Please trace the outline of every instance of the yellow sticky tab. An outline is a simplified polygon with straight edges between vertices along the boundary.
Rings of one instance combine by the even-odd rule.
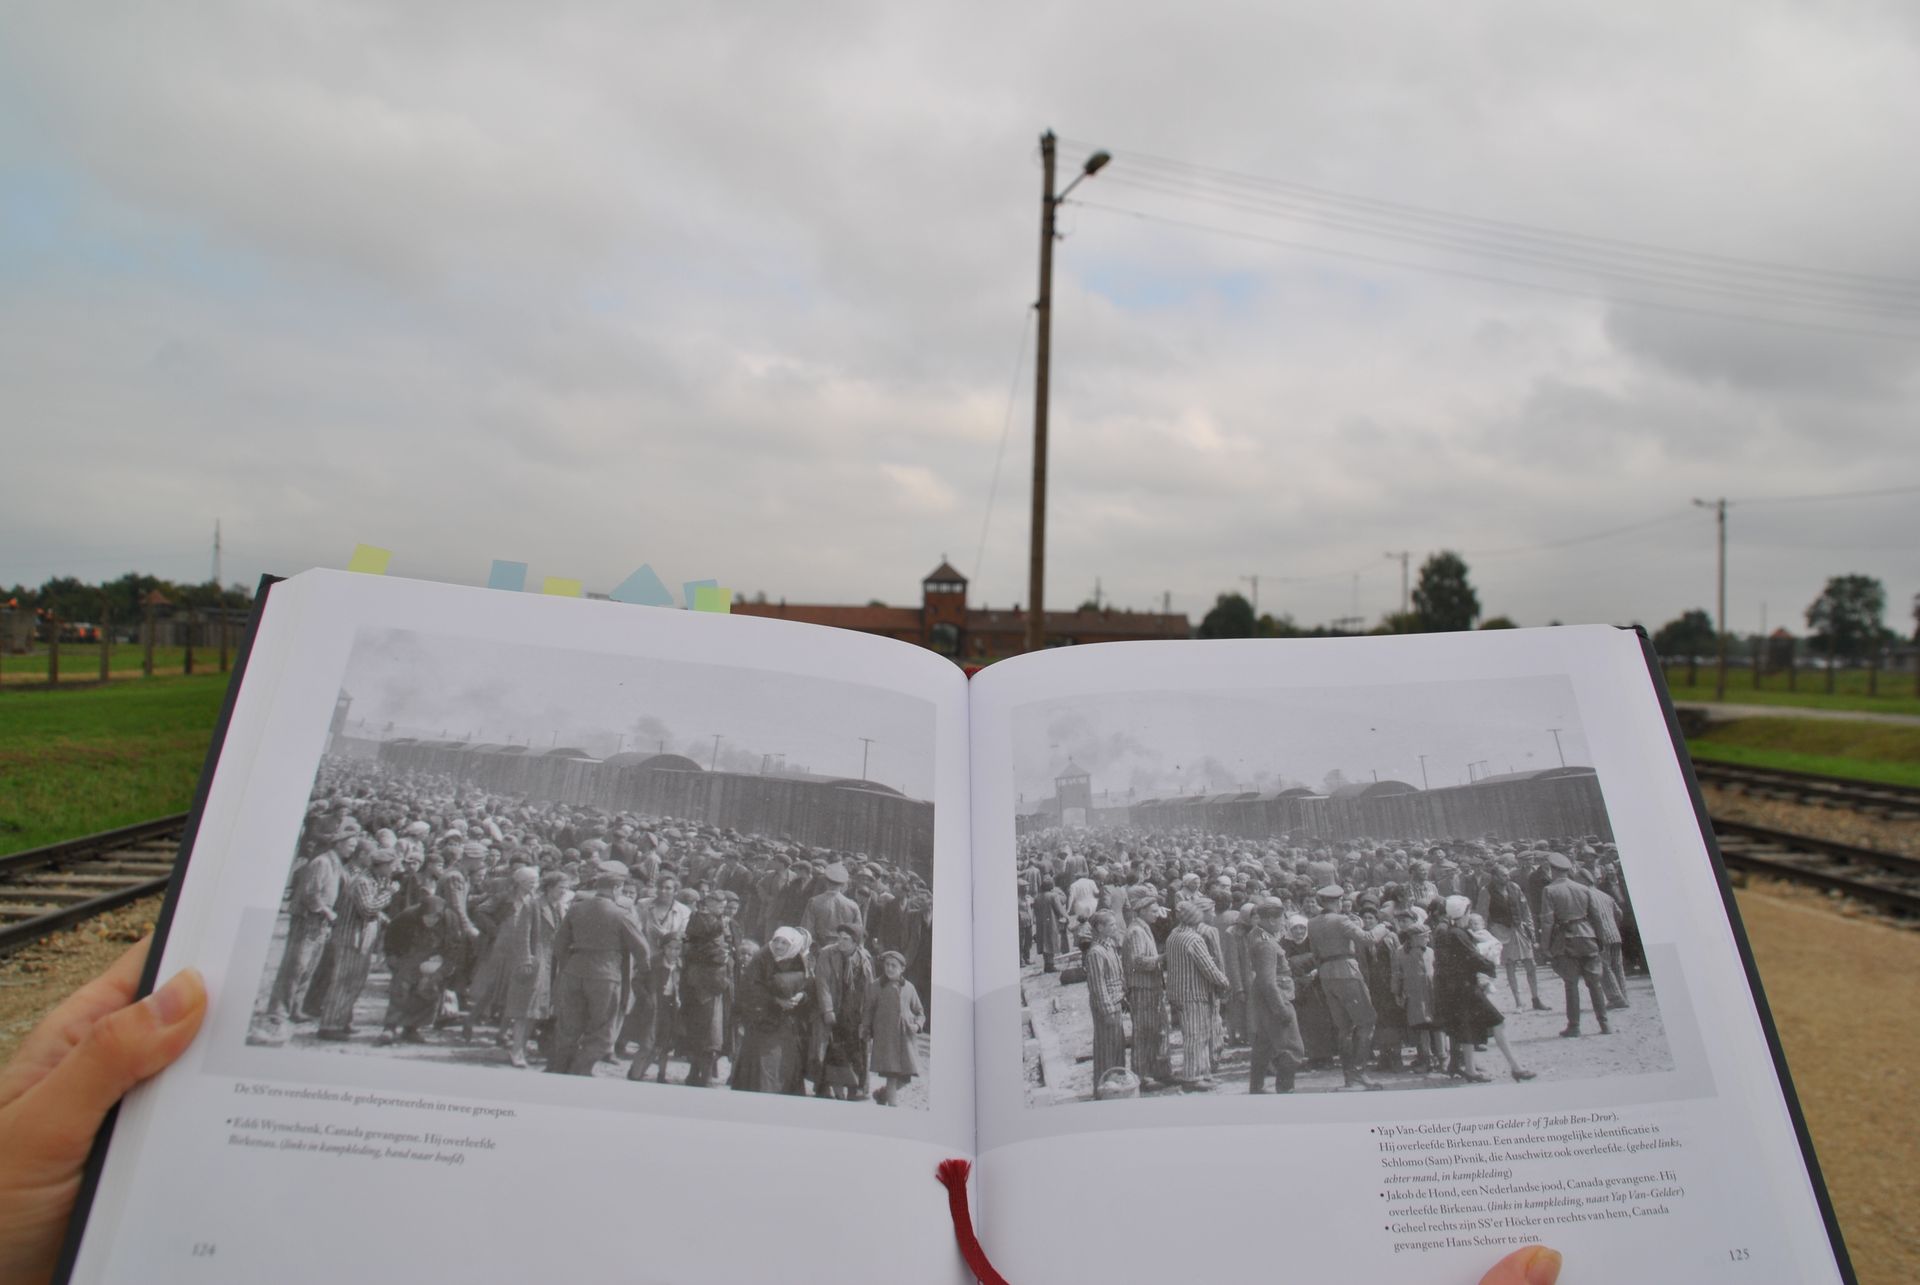
[[[390,550],[362,543],[355,546],[347,567],[348,571],[377,575],[385,575],[393,553]]]
[[[543,579],[542,594],[556,596],[579,597],[583,596],[583,581],[576,579],[548,576]]]
[[[697,611],[730,614],[732,592],[731,588],[704,586],[696,588],[693,609]]]

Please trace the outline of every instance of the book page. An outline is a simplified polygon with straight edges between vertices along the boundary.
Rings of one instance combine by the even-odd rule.
[[[1292,1280],[1470,1281],[1515,1247],[1542,1241],[1616,1280],[1836,1281],[1837,1268],[1638,635],[1604,626],[1403,637],[1133,644],[1078,648],[996,665],[973,681],[975,920],[983,1239],[1010,1279],[1182,1280],[1208,1253],[1269,1264]]]
[[[779,622],[312,571],[274,586],[201,823],[161,969],[201,968],[213,999],[206,1026],[183,1060],[125,1102],[71,1278],[82,1281],[601,1280],[962,1280],[936,1163],[973,1150],[966,680],[945,659],[879,638]]]

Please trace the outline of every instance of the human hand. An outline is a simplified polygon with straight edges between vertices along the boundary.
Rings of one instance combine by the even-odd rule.
[[[173,1062],[191,1042],[200,1027],[208,999],[198,971],[183,970],[152,995],[135,1004],[134,995],[151,941],[149,937],[128,950],[102,974],[64,1001],[32,1031],[0,1074],[0,1281],[42,1281],[52,1274],[92,1142],[105,1116],[127,1091]]]
[[[1561,1253],[1543,1246],[1535,1245],[1516,1250],[1502,1259],[1482,1278],[1480,1285],[1554,1285],[1559,1277],[1562,1260]]]

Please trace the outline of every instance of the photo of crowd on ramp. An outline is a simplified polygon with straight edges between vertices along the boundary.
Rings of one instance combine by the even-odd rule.
[[[803,1096],[925,1110],[932,1025],[933,706],[877,687],[763,671],[440,637],[401,630],[364,630],[356,640],[294,852],[247,1038],[249,1044],[627,1082]]]
[[[1419,1090],[1652,1073],[1673,1065],[1619,850],[1567,681],[1554,677],[1233,693],[1125,693],[1034,703],[1015,714],[1017,888],[1028,1106],[1173,1096]]]

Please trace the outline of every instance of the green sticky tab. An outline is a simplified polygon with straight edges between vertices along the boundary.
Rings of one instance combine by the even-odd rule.
[[[699,586],[695,591],[693,610],[698,611],[730,614],[732,592],[730,588],[707,586]]]
[[[542,593],[546,595],[576,597],[583,596],[583,582],[578,579],[548,576],[543,579]]]
[[[377,575],[385,575],[393,553],[390,550],[362,543],[355,546],[347,567],[348,571]]]

